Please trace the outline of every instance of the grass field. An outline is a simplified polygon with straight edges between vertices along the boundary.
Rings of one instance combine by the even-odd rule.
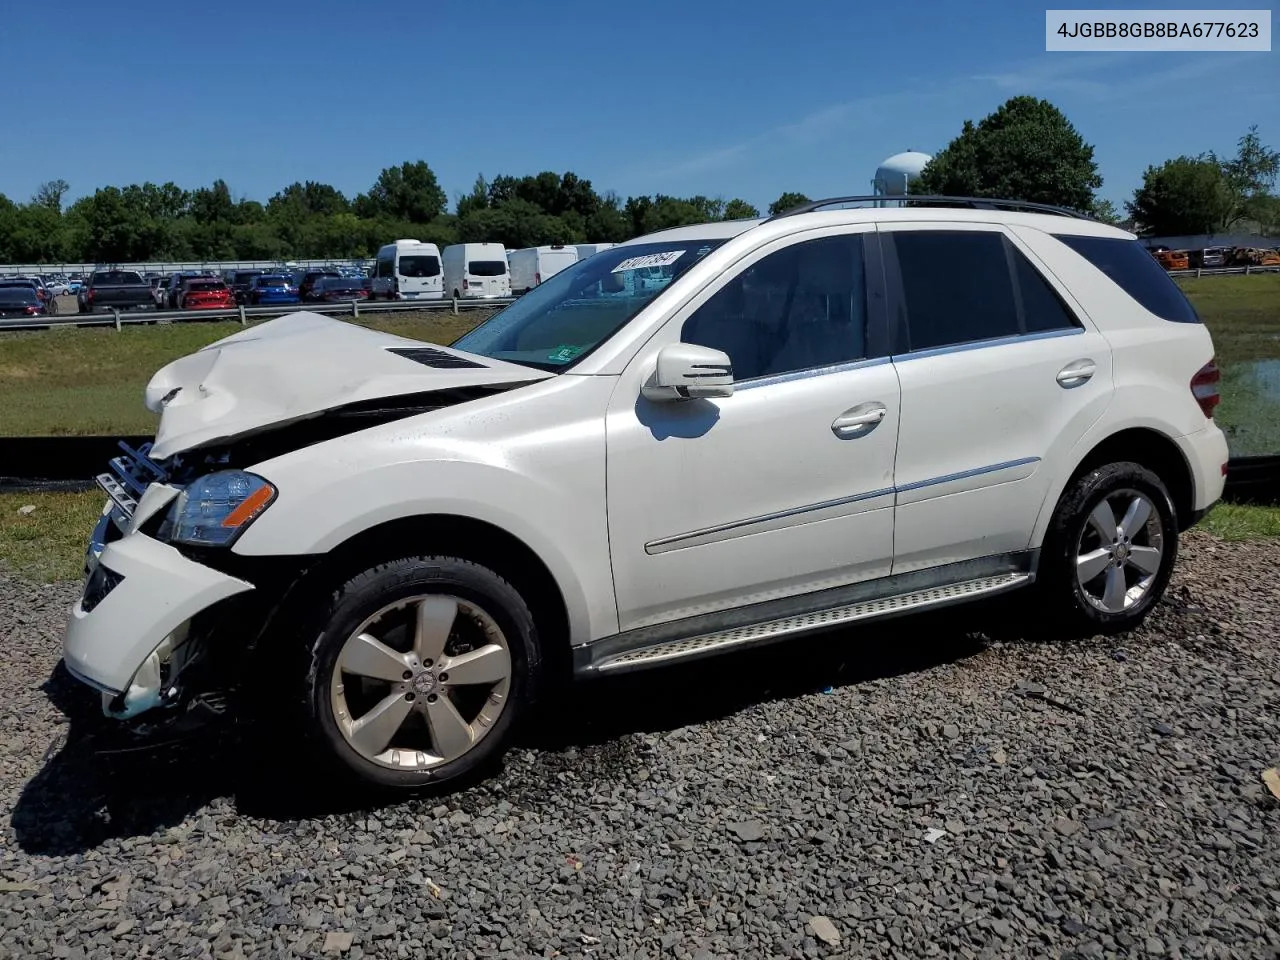
[[[241,329],[235,322],[188,323],[112,328],[68,329],[0,334],[0,436],[144,434],[153,431],[156,418],[142,407],[143,388],[154,372],[164,364]],[[1224,376],[1223,399],[1216,418],[1227,434],[1235,457],[1280,453],[1280,274],[1192,278],[1180,281],[1212,332]],[[478,310],[455,316],[445,313],[377,314],[359,319],[362,324],[418,339],[447,344],[490,313]]]
[[[163,365],[242,329],[235,321],[126,326],[118,332],[112,327],[86,328],[55,328],[45,331],[0,333],[0,436],[105,435],[148,434],[155,430],[156,417],[142,406],[143,391],[151,376]],[[360,318],[359,323],[395,334],[447,345],[493,311],[473,310],[454,315],[440,311],[371,315]]]
[[[80,578],[88,536],[101,513],[105,498],[99,491],[26,494],[0,492],[0,569],[42,582]],[[1225,540],[1249,540],[1280,536],[1280,507],[1222,504],[1215,506],[1199,527]],[[35,506],[34,510],[24,514],[18,511],[27,506]]]

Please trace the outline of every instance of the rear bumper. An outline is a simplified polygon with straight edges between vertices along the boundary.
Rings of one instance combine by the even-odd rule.
[[[1192,511],[1200,516],[1222,497],[1226,479],[1226,467],[1229,457],[1227,440],[1220,428],[1211,421],[1205,428],[1177,439],[1177,443],[1185,457],[1190,468],[1193,484]]]
[[[108,712],[123,718],[162,704],[171,672],[182,668],[191,622],[196,616],[224,599],[254,590],[254,585],[188,559],[173,547],[136,532],[100,548],[95,542],[89,553],[100,551],[82,597],[71,612],[64,637],[63,659],[70,674],[102,692]]]

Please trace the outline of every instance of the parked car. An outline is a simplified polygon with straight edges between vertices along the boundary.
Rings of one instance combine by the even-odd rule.
[[[0,319],[41,317],[48,312],[45,302],[38,295],[34,287],[27,283],[8,280],[0,280]]]
[[[181,271],[170,274],[169,285],[166,291],[167,307],[172,310],[181,309],[180,295],[184,286],[188,281],[200,279],[205,280],[221,280],[217,276],[207,271]]]
[[[87,581],[63,641],[66,669],[99,693],[105,715],[162,730],[211,702],[227,702],[255,739],[306,757],[313,768],[391,788],[442,787],[486,770],[521,731],[540,692],[564,679],[608,676],[785,640],[803,658],[803,634],[1013,593],[1007,612],[1034,611],[1036,633],[1091,635],[1135,628],[1162,598],[1181,535],[1222,495],[1228,451],[1213,416],[1219,397],[1212,338],[1186,297],[1129,232],[1066,212],[983,199],[980,207],[855,208],[843,197],[762,220],[697,224],[637,238],[571,266],[444,348],[302,311],[242,331],[162,368],[146,387],[146,404],[161,415],[154,443],[119,456],[99,481],[111,498],[86,552]],[[632,273],[670,267],[671,281],[652,289],[628,282]]]
[[[548,245],[514,250],[509,255],[511,293],[515,296],[519,296],[579,261],[576,247],[560,245]]]
[[[373,272],[366,287],[372,296],[390,299],[441,299],[444,295],[440,248],[435,243],[426,243],[412,239],[402,239],[384,246],[378,251]]]
[[[256,305],[287,304],[298,303],[300,298],[292,277],[280,274],[265,273],[255,277],[249,292],[249,303]]]
[[[447,246],[442,253],[442,263],[445,295],[458,299],[489,299],[510,297],[512,293],[510,269],[505,248],[498,243],[463,243]]]
[[[153,301],[157,310],[163,309],[167,304],[167,295],[171,280],[169,276],[162,275],[151,278],[150,284]]]
[[[94,272],[78,294],[79,313],[92,313],[102,309],[128,310],[155,306],[150,284],[137,271],[109,269]]]
[[[328,277],[341,278],[335,269],[313,269],[302,272],[297,283],[300,298],[306,300],[312,288],[319,279]]]
[[[264,275],[269,271],[259,269],[241,270],[230,271],[230,276],[226,280],[233,293],[237,304],[250,302],[250,293],[257,277]]]
[[[1189,252],[1185,250],[1158,250],[1153,252],[1153,256],[1160,265],[1170,271],[1191,269]]]
[[[226,283],[219,278],[194,278],[186,280],[181,287],[178,294],[178,308],[184,310],[219,309],[229,309],[236,306],[234,295]]]
[[[319,277],[305,296],[308,301],[319,302],[345,302],[368,299],[369,295],[361,279],[338,276]]]

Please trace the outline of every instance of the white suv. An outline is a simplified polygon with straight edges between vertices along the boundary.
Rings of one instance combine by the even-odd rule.
[[[451,781],[497,758],[544,685],[561,677],[612,674],[772,642],[817,630],[1030,588],[1044,622],[1093,633],[1134,627],[1163,593],[1180,534],[1222,495],[1228,447],[1212,419],[1218,381],[1210,335],[1178,288],[1130,233],[1053,208],[958,198],[916,198],[904,209],[860,208],[848,197],[762,220],[677,228],[621,244],[564,270],[445,349],[302,311],[248,329],[164,367],[146,389],[147,406],[163,414],[153,446],[120,456],[98,480],[110,496],[89,551],[87,584],[64,639],[66,668],[101,692],[105,714],[148,729],[216,703],[225,715],[294,724],[319,757],[376,785],[411,788]],[[633,282],[658,267],[673,278],[661,287]]]

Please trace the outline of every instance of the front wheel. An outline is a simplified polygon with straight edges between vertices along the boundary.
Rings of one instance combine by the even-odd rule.
[[[1158,476],[1135,462],[1120,462],[1097,467],[1076,478],[1063,494],[1048,531],[1040,566],[1039,587],[1050,608],[1062,616],[1058,623],[1074,634],[1113,633],[1136,628],[1165,593],[1177,552],[1177,519],[1168,491]]]
[[[414,557],[378,565],[352,578],[331,594],[310,633],[303,636],[307,646],[301,718],[319,752],[336,763],[338,769],[377,787],[411,789],[450,784],[497,763],[522,716],[533,702],[540,676],[540,653],[533,618],[520,594],[494,571],[465,560],[448,557]]]

